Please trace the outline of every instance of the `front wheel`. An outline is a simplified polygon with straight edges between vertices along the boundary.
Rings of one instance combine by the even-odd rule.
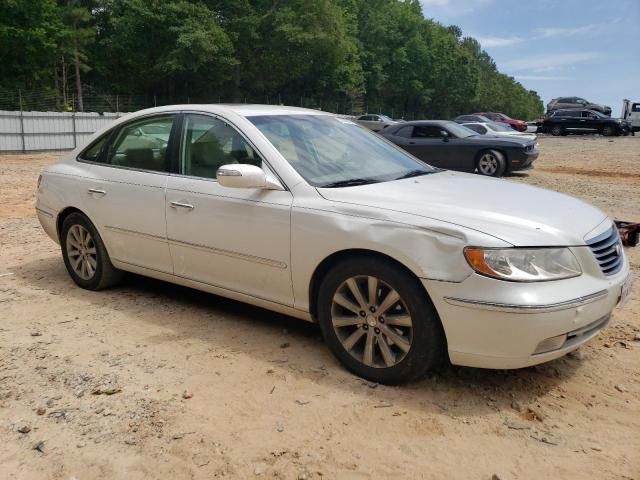
[[[64,219],[61,232],[61,245],[64,262],[70,276],[78,286],[91,290],[100,290],[118,283],[124,274],[112,265],[103,242],[95,227],[86,216],[80,213],[73,213]]]
[[[477,161],[477,170],[481,175],[488,176],[499,177],[503,175],[506,169],[506,162],[504,156],[501,152],[494,150],[489,150],[481,153]]]
[[[562,127],[558,126],[553,126],[551,129],[551,134],[554,136],[560,136],[564,135],[564,130]]]
[[[608,126],[603,127],[602,131],[601,132],[603,136],[614,136],[616,133],[616,129],[612,126],[606,125]]]
[[[353,373],[371,381],[386,384],[398,384],[418,379],[443,360],[446,350],[443,330],[435,308],[420,284],[400,267],[391,262],[375,258],[359,258],[341,263],[331,269],[320,286],[318,297],[318,319],[325,341],[342,364]]]

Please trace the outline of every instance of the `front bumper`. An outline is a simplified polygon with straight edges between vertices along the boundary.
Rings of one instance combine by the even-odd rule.
[[[537,147],[532,150],[522,152],[510,160],[509,171],[526,170],[533,168],[533,162],[537,159],[539,155],[539,151]]]
[[[629,266],[625,259],[623,267],[617,274],[607,277],[599,270],[588,247],[577,247],[572,249],[576,255],[592,261],[580,277],[558,281],[531,283],[506,282],[474,274],[459,283],[422,280],[438,311],[446,334],[450,359],[453,364],[483,368],[508,369],[521,368],[545,362],[562,356],[594,337],[608,322],[611,314],[620,299],[622,285],[629,274]],[[544,341],[567,334],[566,339],[559,348],[542,349],[542,353],[537,353]]]

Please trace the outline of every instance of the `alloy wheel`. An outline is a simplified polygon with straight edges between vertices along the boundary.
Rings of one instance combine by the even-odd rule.
[[[495,174],[498,169],[499,164],[497,159],[494,154],[488,153],[484,153],[481,157],[478,162],[478,170],[484,175],[491,176]]]
[[[372,276],[356,276],[348,279],[339,286],[333,297],[331,311],[331,319],[334,330],[345,351],[366,366],[377,368],[392,367],[402,361],[411,348],[413,337],[413,321],[405,303],[397,291],[381,280]]]
[[[81,225],[75,224],[67,231],[66,246],[66,250],[70,265],[75,273],[83,280],[89,280],[94,276],[97,266],[97,251],[95,243],[89,231]]]

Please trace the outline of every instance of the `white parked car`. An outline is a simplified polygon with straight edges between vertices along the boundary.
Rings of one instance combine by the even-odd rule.
[[[116,284],[125,270],[184,285],[319,323],[328,346],[348,369],[367,379],[389,384],[416,379],[447,356],[453,364],[492,368],[520,368],[560,357],[596,335],[609,321],[613,308],[630,292],[630,272],[615,225],[603,212],[575,198],[521,184],[432,168],[354,122],[321,112],[288,107],[256,106],[183,105],[149,109],[128,115],[93,136],[89,143],[43,171],[38,184],[37,213],[44,230],[61,245],[63,260],[72,279],[82,288],[97,290]],[[171,131],[167,143],[150,142],[139,134],[148,124]]]
[[[381,114],[365,114],[357,118],[356,122],[368,128],[373,131],[378,132],[392,125],[398,124],[399,122],[392,119],[391,118]]]
[[[493,122],[470,122],[461,124],[479,134],[502,137],[514,137],[531,140],[537,140],[537,136],[533,133],[520,132],[503,123]]]

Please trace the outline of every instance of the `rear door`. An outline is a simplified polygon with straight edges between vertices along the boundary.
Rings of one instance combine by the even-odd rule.
[[[81,179],[87,194],[86,212],[101,233],[113,261],[169,273],[173,271],[166,235],[165,205],[165,191],[168,175],[172,171],[173,137],[177,131],[177,115],[165,113],[139,118],[119,127],[109,135],[99,155],[91,157],[91,147],[80,155],[78,160],[85,163],[91,178]]]

